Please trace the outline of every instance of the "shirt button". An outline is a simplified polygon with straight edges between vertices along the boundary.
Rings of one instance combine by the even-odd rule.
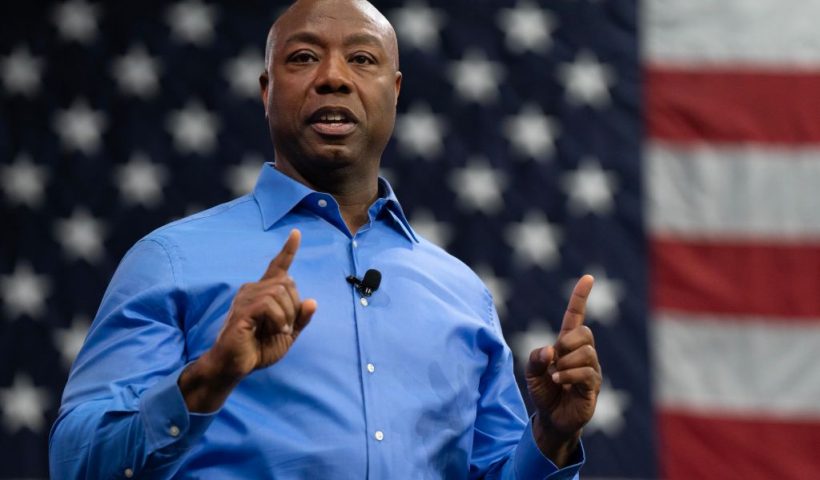
[[[353,240],[352,243],[353,248],[357,248],[358,246],[358,244],[356,240]]]
[[[366,368],[369,373],[374,373],[375,371],[375,365],[371,363],[368,363]]]
[[[124,476],[127,478],[132,478],[134,474],[133,470],[130,468],[128,468],[124,470]]]
[[[327,206],[327,201],[324,199],[319,199],[317,203],[318,203],[318,206],[323,208]]]
[[[379,430],[375,432],[374,436],[377,441],[382,441],[384,438],[384,433],[381,431]]]
[[[169,434],[173,437],[177,437],[180,433],[180,429],[176,425],[172,425],[169,429]]]
[[[366,306],[364,307],[368,306],[368,300],[366,298],[362,297],[360,300],[361,305]]]

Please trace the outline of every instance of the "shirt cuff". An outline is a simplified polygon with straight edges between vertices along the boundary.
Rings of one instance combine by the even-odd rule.
[[[186,449],[197,442],[202,436],[221,409],[207,414],[189,412],[178,385],[178,379],[186,365],[147,389],[141,397],[140,402],[140,413],[144,426],[149,451],[158,450],[173,444],[177,448]]]
[[[514,461],[515,465],[516,478],[523,479],[568,480],[576,477],[585,461],[585,455],[583,443],[579,441],[578,449],[573,459],[574,463],[560,469],[549,459],[542,454],[534,439],[532,431],[532,417],[517,447]]]

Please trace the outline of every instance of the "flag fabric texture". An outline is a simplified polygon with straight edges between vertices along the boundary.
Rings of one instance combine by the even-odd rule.
[[[820,1],[728,0],[717,2],[665,0],[645,2],[642,16],[646,135],[642,172],[650,270],[650,335],[658,440],[662,472],[669,478],[820,479],[817,448],[820,443],[820,202],[820,42],[812,21],[820,12]]]
[[[397,29],[404,77],[394,136],[383,157],[383,167],[416,231],[473,266],[492,292],[521,375],[530,350],[554,341],[572,284],[584,272],[597,277],[587,312],[605,377],[597,410],[584,435],[588,458],[583,478],[674,479],[820,479],[820,377],[820,71],[820,36],[815,32],[820,0],[646,0],[375,0]],[[68,372],[117,263],[134,241],[164,223],[249,192],[263,163],[274,159],[258,91],[267,28],[288,1],[124,1],[5,2],[0,8],[0,366],[0,478],[46,478],[47,440]]]

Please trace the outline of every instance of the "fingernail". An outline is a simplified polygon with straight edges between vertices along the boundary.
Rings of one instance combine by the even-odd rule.
[[[555,383],[559,383],[559,374],[558,372],[554,372],[551,377],[553,382]]]
[[[287,324],[289,325],[285,325],[282,330],[284,334],[289,334],[292,332],[292,328],[291,325]]]

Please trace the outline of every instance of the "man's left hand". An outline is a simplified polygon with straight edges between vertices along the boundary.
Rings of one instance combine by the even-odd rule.
[[[592,331],[584,323],[586,303],[593,284],[593,277],[585,274],[577,283],[573,291],[555,344],[532,350],[526,370],[526,382],[536,412],[533,422],[533,433],[540,449],[560,467],[564,465],[576,448],[582,427],[592,418],[602,383],[601,369],[595,348]]]

